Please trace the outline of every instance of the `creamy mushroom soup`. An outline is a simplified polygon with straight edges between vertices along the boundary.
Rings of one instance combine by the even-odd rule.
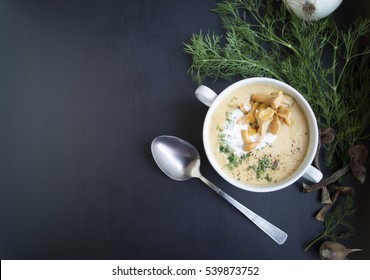
[[[286,178],[296,170],[305,157],[308,148],[309,134],[308,123],[302,110],[294,99],[277,88],[263,84],[242,87],[223,99],[212,116],[209,134],[211,149],[221,167],[234,178],[244,183],[263,186],[278,182]]]

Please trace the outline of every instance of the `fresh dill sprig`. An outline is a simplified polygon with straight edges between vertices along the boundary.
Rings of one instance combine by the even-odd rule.
[[[355,212],[353,199],[347,196],[345,202],[341,204],[336,206],[331,212],[327,213],[324,223],[324,231],[308,245],[305,249],[306,251],[317,242],[324,238],[328,239],[332,241],[339,239],[347,238],[353,235],[354,231],[353,227],[350,220],[352,216],[353,216]]]
[[[337,132],[335,141],[325,146],[326,152],[326,164],[333,168],[338,168],[347,164],[349,159],[347,151],[349,147],[370,136],[363,134],[370,121],[370,111],[367,106],[370,102],[370,48],[361,50],[359,46],[359,40],[370,32],[370,19],[358,19],[346,30],[340,29],[331,16],[308,24],[295,16],[288,13],[285,7],[275,1],[247,0],[227,0],[216,5],[214,11],[220,18],[226,33],[224,37],[210,32],[206,34],[200,33],[194,34],[189,42],[184,44],[184,51],[192,56],[192,64],[188,72],[200,85],[205,77],[229,79],[239,77],[263,76],[275,78],[286,82],[298,90],[309,102],[315,114],[320,128],[333,128]]]

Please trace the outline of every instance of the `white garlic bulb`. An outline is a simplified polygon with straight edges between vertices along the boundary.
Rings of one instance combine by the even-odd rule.
[[[283,0],[283,1],[287,8],[299,17],[306,21],[311,21],[318,20],[327,16],[334,12],[339,6],[343,0]]]

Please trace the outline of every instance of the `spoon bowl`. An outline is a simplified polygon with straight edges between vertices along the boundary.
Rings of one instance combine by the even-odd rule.
[[[200,156],[196,148],[189,143],[179,138],[171,136],[161,136],[154,139],[151,146],[152,154],[155,160],[159,167],[166,175],[175,180],[181,181],[191,179],[189,178],[197,177],[196,171],[198,171],[200,166]]]
[[[269,222],[259,216],[231,197],[203,176],[200,171],[200,155],[194,146],[184,140],[173,136],[164,135],[156,138],[152,141],[151,148],[152,154],[155,161],[159,167],[166,175],[175,180],[181,181],[190,179],[191,178],[197,178],[204,182],[209,187],[236,208],[248,218],[271,238],[280,245],[284,243],[287,238],[287,234]]]

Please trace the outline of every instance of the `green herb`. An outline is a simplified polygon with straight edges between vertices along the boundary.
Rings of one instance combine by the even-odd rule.
[[[267,156],[264,156],[263,158],[259,160],[258,165],[260,170],[261,169],[262,171],[266,171],[270,166],[271,165],[270,160]]]
[[[230,126],[232,124],[232,120],[231,115],[232,113],[228,111],[225,113],[226,121]]]
[[[279,161],[280,160],[274,160],[274,161],[271,166],[271,169],[275,171],[278,169]]]
[[[227,154],[231,152],[231,150],[229,146],[224,144],[220,144],[219,146],[219,150],[222,154],[223,153]]]
[[[338,168],[347,164],[349,159],[347,151],[352,145],[369,136],[363,134],[370,120],[370,110],[368,110],[370,85],[368,81],[370,74],[369,60],[370,56],[370,49],[359,50],[359,40],[370,31],[370,19],[356,20],[347,30],[341,30],[334,21],[333,17],[328,17],[308,24],[287,12],[285,6],[276,1],[246,0],[230,0],[217,4],[213,11],[219,16],[226,32],[225,37],[213,33],[203,34],[194,34],[189,43],[185,44],[184,51],[192,56],[192,64],[188,72],[200,85],[205,77],[230,79],[236,76],[246,77],[255,76],[263,76],[272,77],[286,82],[303,94],[310,104],[314,111],[320,128],[334,128],[337,133],[335,141],[326,145],[326,159],[329,166]]]
[[[236,97],[233,97],[230,101],[227,106],[232,109],[238,108],[238,104],[236,103],[237,99]]]
[[[278,165],[274,166],[275,162],[277,164],[275,160],[273,164],[272,165],[270,159],[266,156],[262,157],[264,158],[258,160],[258,165],[253,165],[249,166],[248,170],[252,170],[256,173],[256,177],[259,181],[260,180],[264,179],[271,183],[272,179],[269,174],[266,173],[269,169],[276,170]]]
[[[350,220],[353,215],[354,215],[355,211],[353,204],[353,199],[347,196],[345,202],[335,207],[331,212],[327,213],[324,223],[324,229],[323,233],[313,240],[305,249],[306,251],[317,242],[323,238],[328,239],[332,241],[339,239],[347,238],[353,235],[354,230]]]
[[[245,160],[249,158],[250,157],[250,153],[246,153],[247,154],[243,154],[240,158],[242,159],[240,160]]]
[[[236,153],[230,152],[227,157],[228,163],[227,167],[231,170],[239,166],[242,162],[242,160],[235,154]]]
[[[272,180],[272,179],[269,174],[266,174],[265,179],[269,182],[273,181]]]
[[[240,156],[234,153],[230,146],[227,143],[225,138],[225,134],[222,133],[222,130],[219,136],[219,150],[220,152],[225,154],[228,162],[226,166],[228,167],[228,169],[232,170],[237,167],[250,157],[250,153],[247,153]]]
[[[249,156],[249,154],[245,154],[241,156],[236,155],[234,152],[233,153],[229,147],[224,153],[226,153],[228,162],[227,167],[231,170],[232,170],[242,164],[244,160],[246,160]]]
[[[225,134],[221,133],[219,135],[219,151],[222,153],[228,154],[233,152],[232,151],[228,144],[226,142],[225,138]]]

